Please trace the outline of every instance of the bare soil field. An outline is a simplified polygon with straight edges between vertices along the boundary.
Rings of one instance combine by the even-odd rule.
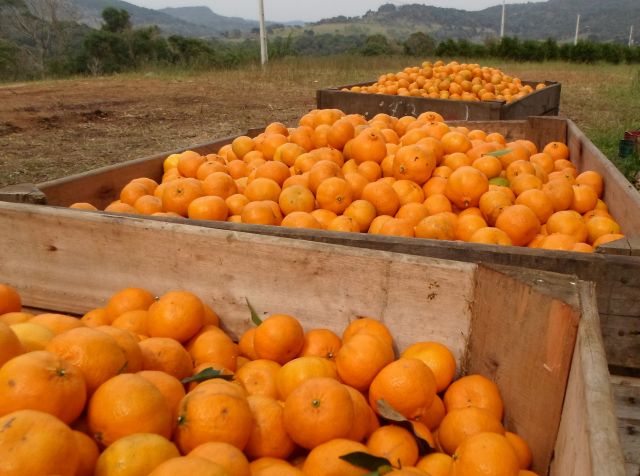
[[[0,85],[0,186],[25,182],[36,183],[127,160],[208,141],[214,138],[243,133],[249,128],[263,126],[272,121],[290,123],[315,106],[315,92],[318,88],[369,80],[385,72],[398,71],[417,62],[410,58],[318,58],[275,61],[264,71],[255,66],[231,71],[193,72],[158,72]],[[609,155],[624,131],[637,117],[638,95],[632,94],[639,69],[624,65],[582,66],[563,63],[490,63],[524,79],[562,81],[561,114],[570,117]]]

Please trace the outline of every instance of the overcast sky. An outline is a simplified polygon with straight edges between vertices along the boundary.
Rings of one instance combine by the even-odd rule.
[[[368,10],[375,10],[381,5],[387,3],[393,3],[397,5],[417,3],[421,4],[470,10],[478,10],[502,3],[502,0],[443,0],[421,1],[357,0],[264,0],[266,20],[279,22],[296,20],[313,21],[340,15],[351,16],[358,16],[363,14]],[[127,0],[131,3],[148,8],[155,8],[204,5],[209,7],[216,13],[227,16],[237,16],[249,19],[257,19],[258,0]],[[515,3],[525,3],[524,1],[512,0],[507,0],[506,4]]]

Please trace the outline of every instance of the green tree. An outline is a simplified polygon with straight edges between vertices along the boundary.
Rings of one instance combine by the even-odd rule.
[[[403,44],[405,54],[411,56],[425,56],[432,55],[434,52],[436,47],[436,43],[434,39],[428,35],[422,32],[416,32],[411,34]]]
[[[362,54],[366,56],[372,56],[387,55],[392,53],[392,49],[385,35],[379,34],[375,34],[367,37],[361,51]]]
[[[104,22],[102,26],[102,30],[114,33],[120,33],[131,29],[130,15],[125,9],[117,9],[113,7],[107,7],[102,12],[102,17]]]

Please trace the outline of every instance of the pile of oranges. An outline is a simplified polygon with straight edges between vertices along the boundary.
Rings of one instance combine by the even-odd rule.
[[[107,211],[329,230],[519,246],[570,251],[591,252],[600,244],[621,238],[620,227],[601,198],[604,185],[601,175],[593,171],[579,172],[570,160],[570,151],[563,142],[551,142],[539,150],[533,142],[523,139],[509,141],[500,133],[450,126],[435,112],[399,118],[380,113],[368,121],[361,114],[346,115],[338,109],[313,110],[300,119],[298,128],[288,128],[280,123],[272,123],[257,137],[240,136],[214,154],[204,155],[189,151],[166,157],[161,184],[149,178],[135,178],[121,190],[120,199],[105,207]],[[73,208],[97,209],[89,203],[76,203]]]
[[[381,464],[380,474],[445,476],[498,474],[508,476],[536,476],[529,470],[533,454],[524,439],[502,427],[503,403],[498,386],[479,374],[455,379],[456,361],[446,346],[435,342],[417,342],[396,356],[392,335],[384,324],[372,318],[353,319],[340,336],[327,329],[304,329],[295,317],[274,313],[245,332],[237,343],[220,328],[220,320],[211,307],[189,291],[170,291],[158,298],[143,288],[126,288],[113,295],[103,308],[93,309],[79,319],[64,314],[31,314],[22,310],[19,294],[8,285],[0,285],[0,473],[4,475],[118,476],[244,476],[291,475],[336,476],[363,475]]]
[[[354,86],[350,88],[344,88],[343,91],[373,94],[382,94],[468,101],[504,101],[508,103],[518,100],[533,92],[544,88],[546,83],[539,83],[533,87],[529,84],[523,85],[519,78],[507,75],[497,68],[483,67],[477,64],[460,64],[456,62],[445,64],[441,61],[434,62],[424,62],[421,66],[407,67],[402,72],[382,74],[376,83],[366,86]]]

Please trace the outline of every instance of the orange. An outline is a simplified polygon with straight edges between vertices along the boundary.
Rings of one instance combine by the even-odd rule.
[[[216,172],[220,172],[227,173],[228,169],[226,165],[216,160],[208,160],[201,164],[197,170],[196,175],[197,180],[204,180],[210,175]]]
[[[429,407],[423,408],[417,420],[421,422],[430,430],[436,430],[440,424],[446,413],[443,401],[437,394],[432,403]]]
[[[277,376],[280,369],[281,365],[271,360],[263,359],[251,360],[236,371],[235,378],[246,390],[249,395],[261,395],[273,398],[278,398],[278,391],[276,381]]]
[[[250,201],[257,201],[268,200],[277,202],[282,189],[275,180],[268,178],[260,177],[262,178],[256,178],[246,185],[244,193]]]
[[[425,196],[428,197],[435,194],[444,194],[448,177],[452,171],[450,171],[447,177],[443,177],[435,175],[430,179],[423,185],[423,191],[425,192]]]
[[[272,160],[265,163],[256,168],[255,178],[260,178],[262,177],[271,179],[275,181],[281,188],[285,180],[291,176],[291,174],[288,166],[284,163]]]
[[[99,449],[95,442],[87,434],[74,430],[73,433],[74,438],[79,457],[79,461],[75,476],[93,476],[95,467],[99,456]]]
[[[511,197],[501,191],[495,190],[489,190],[481,196],[478,205],[482,215],[489,225],[494,226],[498,217],[506,207],[513,205],[513,201]]]
[[[184,398],[185,394],[184,386],[182,384],[178,379],[162,371],[150,370],[145,370],[137,373],[137,374],[152,383],[162,394],[165,398],[168,405],[172,413],[174,425],[177,424],[177,414],[180,401]]]
[[[93,393],[100,385],[126,368],[127,362],[126,355],[114,338],[98,330],[84,327],[72,329],[56,336],[47,344],[45,350],[53,353],[80,369],[86,383],[88,394]]]
[[[473,215],[468,215],[464,216],[459,216],[455,230],[455,240],[469,241],[473,235],[476,231],[482,228],[487,227],[487,223],[481,216]]]
[[[548,194],[538,189],[531,189],[523,192],[517,197],[515,203],[519,205],[525,205],[533,211],[540,222],[541,223],[545,223],[554,212],[553,202]]]
[[[137,372],[142,370],[142,352],[138,344],[140,340],[140,337],[131,331],[124,329],[120,329],[112,326],[104,325],[95,328],[95,329],[108,335],[115,339],[116,342],[125,355],[126,361],[125,367],[121,372]]]
[[[251,327],[244,332],[240,338],[238,345],[239,351],[241,355],[251,360],[255,360],[259,358],[255,352],[253,343],[256,329],[255,327]]]
[[[186,291],[171,291],[164,294],[154,305],[150,307],[147,325],[148,335],[152,337],[169,337],[181,342],[185,342],[192,337],[199,331],[203,324],[204,316],[204,308],[201,300],[193,293]]]
[[[463,377],[452,383],[445,393],[443,400],[448,413],[453,410],[472,406],[484,409],[489,411],[501,422],[503,414],[503,404],[499,389],[495,383],[481,375],[474,374]]]
[[[260,395],[254,395],[247,398],[253,417],[253,426],[249,440],[244,450],[245,454],[252,459],[256,459],[261,457],[288,458],[295,448],[295,444],[289,436],[284,428],[283,417],[284,409],[282,403],[273,398]]]
[[[453,456],[453,462],[451,476],[483,476],[487,474],[498,476],[518,476],[519,468],[518,460],[515,453],[506,438],[501,434],[486,432],[476,434],[463,442],[456,450]]]
[[[379,131],[372,128],[367,128],[359,134],[358,133],[350,143],[350,156],[359,164],[368,160],[380,163],[387,154],[385,136]]]
[[[444,193],[458,208],[463,209],[477,206],[482,195],[487,191],[489,186],[487,177],[476,168],[469,166],[463,166],[453,171],[447,181]]]
[[[42,325],[52,331],[56,335],[58,335],[72,329],[84,327],[83,322],[76,318],[67,315],[51,313],[45,313],[43,314],[39,314],[33,317],[29,322],[29,323]]]
[[[236,371],[236,361],[239,354],[239,348],[224,331],[217,327],[208,327],[198,334],[190,341],[186,347],[195,365],[207,362],[217,364],[232,371]]]
[[[287,215],[295,211],[301,211],[309,213],[313,211],[315,207],[315,198],[312,192],[308,188],[301,185],[293,185],[284,189],[283,189],[278,199],[279,205],[284,215]]]
[[[500,422],[490,411],[480,408],[472,406],[449,410],[441,422],[438,428],[438,440],[440,445],[446,453],[452,455],[459,446],[468,438],[483,432],[492,432],[504,435],[505,430]]]
[[[192,151],[184,151],[180,156],[177,163],[177,168],[180,173],[183,177],[188,177],[195,178],[197,174],[197,171],[200,165],[206,161],[205,157],[204,157],[197,153]]]
[[[5,415],[17,410],[28,409],[41,411],[52,414],[65,423],[69,424],[78,418],[84,409],[87,394],[84,378],[80,370],[51,352],[39,351],[34,351],[13,358],[0,367],[0,415]]]
[[[352,387],[345,384],[345,387],[351,396],[354,412],[354,418],[352,428],[347,438],[357,441],[361,441],[375,430],[370,423],[372,417],[370,416],[374,413],[363,394]],[[374,414],[373,418],[377,419]]]
[[[110,320],[110,322],[125,312],[136,310],[147,310],[155,300],[154,295],[142,288],[125,288],[115,293],[109,300],[105,308],[106,313]]]
[[[413,224],[411,222],[395,218],[391,218],[384,223],[381,227],[378,233],[383,235],[396,236],[413,237],[415,236]]]
[[[422,219],[415,227],[415,236],[419,238],[446,240],[454,240],[456,224],[450,218],[448,212],[442,212]]]
[[[476,168],[482,172],[490,179],[499,176],[502,170],[502,164],[497,157],[485,155],[473,161],[471,165]]]
[[[552,200],[555,212],[569,209],[573,202],[574,191],[570,182],[563,178],[555,179],[550,178],[548,183],[544,184],[542,189]]]
[[[573,210],[566,210],[557,212],[551,215],[547,221],[546,226],[548,233],[561,233],[572,236],[576,242],[586,242],[588,235],[588,228],[582,216],[577,212]]]
[[[249,199],[245,195],[237,193],[226,198],[225,202],[231,215],[240,215],[245,205],[249,203]]]
[[[384,342],[391,347],[393,347],[393,338],[390,331],[384,323],[375,319],[367,317],[358,316],[358,317],[350,322],[342,333],[342,341],[344,345],[349,339],[358,334],[363,333],[373,335],[379,338]]]
[[[299,211],[295,211],[285,216],[280,225],[284,227],[301,228],[306,228],[321,229],[322,227],[318,221],[316,220],[314,216],[307,212]]]
[[[453,462],[453,459],[447,454],[438,452],[429,454],[423,457],[417,462],[416,467],[424,471],[431,476],[449,476]]]
[[[406,358],[416,358],[423,361],[432,371],[436,381],[436,391],[440,392],[447,388],[455,376],[456,368],[456,363],[455,358],[449,349],[442,344],[435,342],[418,342],[410,346],[402,353],[401,357]]]
[[[19,311],[21,312],[10,312],[0,315],[0,322],[10,325],[19,323],[23,323],[29,321],[35,315],[29,312],[25,312]]]
[[[163,462],[150,472],[148,476],[188,476],[196,474],[200,476],[228,476],[229,474],[224,467],[207,459],[195,456],[189,456],[185,457],[177,457],[169,459]]]
[[[367,452],[367,447],[361,443],[341,438],[336,438],[314,447],[305,460],[303,467],[303,473],[308,476],[363,476],[369,472],[359,467],[352,465],[339,457],[354,452]]]
[[[289,395],[285,402],[284,409],[284,425],[289,436],[299,445],[307,449],[311,449],[332,439],[345,437],[349,434],[354,418],[354,412],[352,400],[349,391],[335,379],[326,378],[312,378],[304,381]]]
[[[460,152],[464,153],[473,147],[472,146],[471,142],[463,133],[455,131],[445,133],[440,139],[444,149],[445,154],[450,154],[456,152]]]
[[[496,228],[500,229],[508,235],[514,245],[521,246],[528,244],[536,235],[540,229],[540,222],[535,214],[531,209],[524,205],[512,205],[504,208],[498,217],[495,224]]]
[[[312,356],[307,356],[305,357],[299,357],[288,362],[279,369],[276,378],[276,385],[278,392],[278,396],[281,401],[285,401],[287,398],[302,382],[311,378],[324,377],[337,379],[337,375],[335,365],[322,357]]]
[[[21,298],[18,292],[14,288],[9,285],[0,283],[0,315],[11,312],[17,312],[21,311],[22,307]]]
[[[498,157],[501,162],[504,169],[505,169],[513,162],[520,160],[529,161],[529,153],[528,149],[518,144],[511,143],[505,146],[508,152]]]
[[[10,333],[1,331],[2,336],[0,340],[2,344],[0,348],[0,353],[3,357],[0,361],[1,364],[24,351],[29,352],[36,350],[44,350],[49,341],[51,341],[55,335],[50,329],[41,325],[28,322],[13,324],[9,326],[11,330],[19,340],[19,346],[16,346]],[[3,325],[0,325],[0,329],[2,329]]]
[[[287,461],[279,458],[264,457],[255,460],[250,463],[251,476],[303,476],[304,473],[299,469],[291,464]]]
[[[437,159],[435,153],[429,149],[419,144],[414,144],[401,147],[396,151],[393,161],[393,173],[395,178],[399,180],[404,179],[413,181],[419,185],[423,185],[431,176],[437,164]]]
[[[606,234],[601,236],[595,240],[592,245],[594,249],[601,245],[624,238],[624,234],[611,233],[613,234]]]
[[[95,211],[99,210],[96,207],[89,203],[85,202],[77,202],[70,205],[69,208],[83,210]]]
[[[510,237],[503,231],[497,228],[493,227],[485,227],[477,230],[471,235],[469,242],[473,243],[477,243],[499,245],[512,245]]]
[[[310,191],[316,194],[319,186],[324,180],[333,177],[343,178],[343,174],[340,167],[334,162],[330,160],[320,160],[313,165],[309,171],[308,176],[308,186]]]
[[[391,185],[394,190],[395,190],[400,200],[400,204],[404,205],[408,203],[422,203],[425,199],[423,190],[417,183],[411,180],[402,179],[394,181]]]
[[[616,221],[609,217],[601,216],[594,216],[594,217],[586,221],[586,225],[588,234],[588,242],[592,244],[593,243],[602,236],[608,234],[620,234],[620,225]]]
[[[463,166],[470,166],[473,164],[473,160],[466,154],[461,152],[455,152],[444,156],[444,160],[442,161],[442,165],[451,169],[452,171]]]
[[[572,236],[560,233],[551,233],[543,238],[537,247],[541,249],[545,249],[562,250],[568,251],[572,250],[576,243],[575,239]]]
[[[91,397],[87,409],[87,419],[90,429],[98,443],[104,446],[108,446],[119,438],[136,433],[155,433],[168,438],[172,431],[172,415],[166,400],[162,393],[150,382],[137,374],[122,374],[112,378],[99,387]]]
[[[147,188],[143,184],[139,183],[129,183],[124,186],[120,193],[119,197],[121,202],[128,205],[132,206],[142,197],[149,194]]]
[[[585,171],[577,176],[575,182],[580,185],[586,185],[591,187],[596,193],[599,199],[602,195],[604,186],[602,176],[598,173],[594,171]]]
[[[555,170],[554,165],[554,161],[552,157],[548,154],[544,152],[541,152],[530,156],[529,160],[532,164],[541,166],[544,171],[548,174]]]
[[[167,183],[163,188],[162,199],[163,209],[167,212],[173,212],[185,217],[187,216],[188,207],[191,202],[197,198],[205,194],[202,184],[199,180],[192,178],[180,178]]]
[[[570,156],[570,151],[566,144],[559,142],[551,142],[546,144],[542,151],[550,156],[554,161],[561,160],[568,160]]]
[[[394,357],[393,348],[379,337],[375,335],[363,332],[360,332],[344,340],[343,345],[336,356],[336,366],[339,377],[345,383],[361,391],[365,391],[371,383],[380,370],[393,361]]]
[[[265,319],[256,330],[254,337],[254,347],[258,357],[273,360],[281,364],[283,364],[296,357],[299,353],[304,343],[304,332],[301,325],[294,317],[283,314],[274,314]]]
[[[327,143],[332,147],[342,150],[346,143],[354,137],[355,131],[354,126],[348,119],[344,118],[333,123],[327,133]]]
[[[200,445],[193,449],[187,456],[192,457],[200,457],[211,461],[221,466],[227,471],[230,476],[251,476],[249,463],[243,452],[236,447],[228,443],[222,442],[208,442]]]
[[[369,227],[368,234],[380,234],[382,227],[385,223],[393,218],[392,216],[384,215],[379,215],[372,221]]]
[[[381,400],[385,400],[388,404],[407,418],[413,418],[418,415],[422,408],[430,406],[436,393],[436,382],[433,373],[422,360],[411,358],[401,358],[384,367],[374,378],[369,389],[369,401],[371,406],[377,413],[382,414],[377,404]]]
[[[333,361],[341,347],[342,343],[340,337],[330,330],[318,328],[319,329],[312,329],[304,334],[304,343],[299,356],[316,356],[325,358]]]
[[[159,370],[167,373],[180,380],[192,375],[193,365],[190,354],[174,339],[162,337],[153,337],[142,340],[139,344],[143,358],[143,370]]]
[[[238,192],[238,186],[234,180],[233,175],[229,175],[224,172],[213,172],[202,181],[202,189],[204,194],[208,196],[216,196],[225,200]]]
[[[518,160],[509,164],[506,170],[506,177],[509,182],[511,182],[517,177],[524,174],[535,175],[535,169],[533,165],[530,161],[522,160]]]
[[[531,464],[532,460],[532,453],[530,448],[526,441],[520,436],[514,433],[508,431],[504,433],[506,438],[509,443],[510,443],[514,450],[518,459],[520,469],[525,470],[529,468]]]
[[[71,429],[57,418],[47,413],[34,410],[18,410],[0,418],[0,473],[5,476],[46,475],[75,476],[79,463],[80,457],[77,448],[75,437]]]
[[[249,440],[253,423],[252,413],[246,398],[228,393],[222,393],[218,385],[202,385],[188,393],[182,401],[179,408],[178,427],[175,434],[175,439],[182,453],[188,453],[201,444],[211,441],[220,441],[229,443],[240,449],[244,448]]]
[[[363,232],[367,232],[371,223],[376,216],[377,212],[375,206],[371,203],[365,200],[358,199],[353,201],[344,212],[344,216],[353,219],[358,225],[359,231]]]
[[[276,213],[268,201],[259,201],[255,202],[251,202],[246,204],[243,209],[241,215],[242,223],[258,224],[263,225],[278,225],[281,220]]]
[[[543,184],[541,179],[535,175],[529,174],[521,174],[513,178],[513,179],[510,183],[510,187],[513,192],[517,196],[527,190],[536,189],[542,189]]]
[[[128,330],[139,335],[148,335],[147,325],[149,312],[146,310],[135,310],[129,311],[123,313],[115,319],[111,324],[114,327]],[[107,325],[108,321],[100,324],[101,325]]]
[[[104,209],[105,212],[120,213],[127,213],[134,214],[138,213],[136,209],[132,206],[125,203],[117,202],[113,202]]]
[[[343,213],[353,200],[353,195],[351,187],[347,181],[338,177],[331,177],[321,182],[317,189],[316,198],[319,207],[333,212],[337,214]]]
[[[188,217],[192,219],[203,220],[212,220],[225,221],[228,216],[228,206],[223,198],[216,196],[205,196],[194,199],[189,205],[187,212]]]
[[[573,187],[574,194],[572,203],[570,208],[582,214],[594,209],[597,204],[598,196],[595,190],[589,185],[575,184]]]
[[[166,460],[180,456],[177,447],[165,437],[152,433],[135,433],[119,439],[104,450],[98,459],[95,470],[95,476],[135,476],[149,473]]]
[[[377,181],[366,185],[363,190],[361,198],[368,201],[373,204],[376,209],[378,215],[387,215],[394,216],[400,207],[401,203],[397,193],[392,186],[381,181]]]
[[[401,427],[393,425],[385,425],[374,431],[369,437],[366,444],[368,450],[373,455],[385,458],[394,465],[402,467],[415,465],[418,460],[418,446],[414,436],[408,431]]]
[[[412,202],[401,206],[394,217],[410,222],[414,227],[424,218],[428,216],[430,211],[436,211],[436,204],[446,209],[446,205],[442,199],[437,197],[434,201],[430,202],[431,207],[430,209],[424,204]],[[450,202],[442,195],[435,195],[438,197],[444,197],[450,205]]]
[[[8,361],[26,351],[32,350],[24,347],[19,337],[10,326],[0,321],[0,368]]]
[[[373,161],[365,161],[357,166],[357,173],[363,176],[370,182],[376,181],[382,177],[382,170],[380,164]]]

